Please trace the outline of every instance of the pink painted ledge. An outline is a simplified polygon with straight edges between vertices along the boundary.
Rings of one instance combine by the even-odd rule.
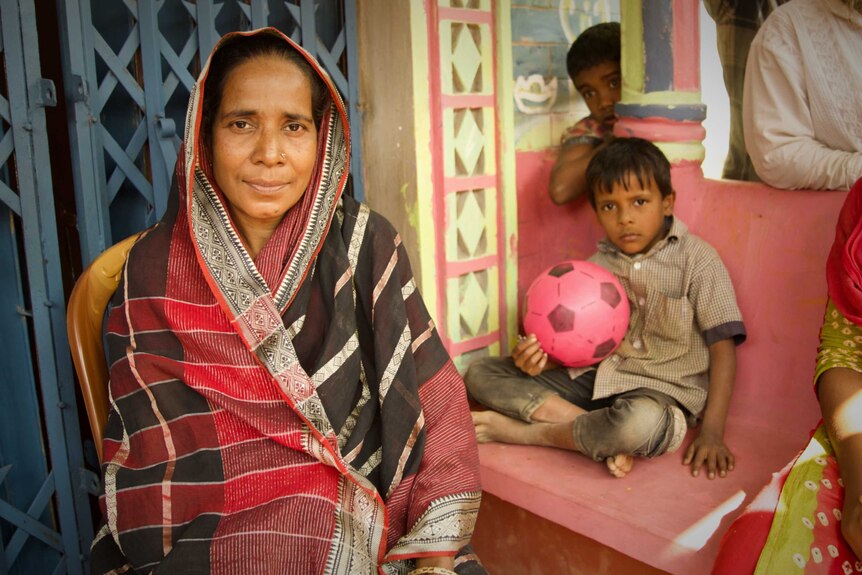
[[[479,446],[483,489],[515,505],[661,570],[680,575],[707,574],[717,553],[720,538],[734,518],[769,479],[771,471],[780,469],[799,448],[806,433],[782,433],[778,430],[731,421],[727,440],[733,445],[737,461],[737,468],[725,479],[692,478],[681,462],[684,450],[651,460],[638,460],[632,472],[625,479],[615,479],[608,474],[603,465],[576,454],[545,448],[489,444]]]
[[[824,267],[838,213],[846,193],[819,191],[780,191],[758,184],[704,180],[697,169],[679,168],[673,173],[677,196],[676,212],[693,232],[710,242],[719,251],[731,274],[748,331],[748,341],[739,348],[737,382],[728,422],[726,440],[736,456],[736,469],[725,479],[692,478],[681,462],[685,448],[695,435],[691,430],[680,451],[651,460],[637,459],[634,470],[624,480],[611,477],[602,465],[580,455],[553,449],[492,444],[479,446],[483,488],[495,496],[654,567],[675,574],[709,573],[724,531],[756,494],[800,449],[820,416],[811,385],[820,322],[826,301]],[[596,230],[573,236],[566,249],[591,254]],[[548,255],[520,253],[520,269],[541,269],[556,262],[540,260]],[[543,157],[519,154],[519,163],[534,161],[533,171],[542,172]],[[518,190],[521,201],[532,196]],[[530,278],[522,277],[518,285],[529,284]],[[583,222],[585,215],[577,212],[576,219]],[[541,212],[543,205],[531,210]]]

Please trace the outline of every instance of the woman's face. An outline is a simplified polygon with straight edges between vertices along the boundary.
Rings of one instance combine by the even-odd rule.
[[[317,133],[312,114],[312,84],[297,66],[277,56],[259,56],[246,61],[230,71],[225,81],[221,101],[212,125],[212,160],[215,180],[227,200],[230,214],[255,255],[289,209],[297,203],[308,186],[316,160]]]

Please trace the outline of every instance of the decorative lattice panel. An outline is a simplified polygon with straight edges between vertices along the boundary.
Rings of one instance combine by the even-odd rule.
[[[486,12],[491,9],[490,0],[440,0],[439,6],[443,7],[447,7],[471,9],[481,10]]]
[[[447,195],[447,213],[455,215],[454,228],[453,233],[447,233],[446,260],[455,261],[468,261],[494,254],[496,250],[497,234],[497,222],[496,218],[497,206],[496,190],[492,188],[459,191]]]
[[[486,0],[439,0],[429,12],[436,15],[436,38],[431,38],[433,64],[431,73],[439,76],[439,108],[431,111],[439,120],[440,131],[437,139],[441,188],[435,192],[437,205],[446,222],[445,232],[438,237],[438,247],[445,255],[438,278],[439,292],[447,294],[441,306],[445,322],[445,339],[452,356],[499,353],[501,342],[507,339],[505,326],[501,330],[501,318],[506,316],[506,302],[501,290],[505,268],[505,249],[499,231],[502,220],[498,167],[494,40],[495,27],[492,3]]]

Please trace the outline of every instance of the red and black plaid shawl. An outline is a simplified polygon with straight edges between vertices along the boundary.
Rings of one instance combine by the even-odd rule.
[[[418,292],[399,236],[385,219],[341,194],[348,171],[349,139],[344,105],[328,77],[309,56],[293,43],[325,80],[335,102],[320,124],[320,155],[310,187],[254,261],[242,245],[220,193],[202,168],[199,138],[205,67],[190,99],[185,142],[166,216],[133,247],[107,323],[110,370],[110,412],[104,447],[104,494],[100,500],[106,522],[92,546],[95,573],[405,573],[414,557],[452,554],[470,539],[479,503],[478,458],[462,381],[450,361]],[[259,32],[285,37],[271,29]]]

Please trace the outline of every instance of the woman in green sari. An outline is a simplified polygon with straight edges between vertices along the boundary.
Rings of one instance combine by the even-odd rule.
[[[848,575],[862,572],[862,423],[862,182],[860,178],[849,193],[839,217],[835,240],[827,262],[828,302],[820,335],[820,343],[814,380],[823,418],[803,452],[773,479],[725,535],[712,575],[766,575],[791,573]]]

